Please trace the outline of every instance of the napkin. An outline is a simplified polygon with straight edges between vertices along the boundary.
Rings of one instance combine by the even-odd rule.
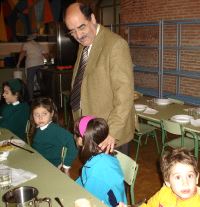
[[[195,121],[195,119],[191,119],[190,121],[192,125],[196,127],[200,127],[200,119],[196,119]]]
[[[2,161],[7,160],[8,154],[9,156],[9,151],[2,151],[4,152],[0,152],[0,161]]]
[[[185,108],[187,109],[182,109],[187,112],[188,112],[196,108]]]
[[[24,169],[18,169],[12,168],[3,164],[0,164],[0,169],[9,168],[11,169],[12,179],[12,186],[16,186],[32,179],[36,178],[37,176],[37,175],[31,172],[23,170]]]
[[[143,113],[148,114],[154,114],[158,113],[158,111],[154,109],[147,107]]]

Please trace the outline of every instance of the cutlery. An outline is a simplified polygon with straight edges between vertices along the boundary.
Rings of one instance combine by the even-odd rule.
[[[61,207],[65,207],[64,206],[61,201],[58,197],[56,197],[54,198]]]
[[[18,145],[13,143],[10,141],[7,143],[9,144],[16,147],[24,150],[30,153],[34,153],[34,151],[30,150]]]

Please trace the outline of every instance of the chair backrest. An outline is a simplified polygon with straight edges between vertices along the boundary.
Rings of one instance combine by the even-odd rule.
[[[29,145],[31,144],[30,141],[29,133],[30,125],[30,120],[28,120],[26,124],[25,132],[26,136],[26,140]]]
[[[62,147],[61,156],[61,163],[64,164],[65,159],[67,152],[67,147],[65,146]]]
[[[178,123],[167,120],[162,120],[161,124],[162,124],[164,130],[172,134],[177,135],[183,135],[183,133],[181,125]]]
[[[157,128],[161,128],[161,124],[160,121],[152,120],[147,120],[147,124],[153,126]]]
[[[131,204],[133,204],[135,203],[134,194],[134,186],[137,174],[138,168],[138,164],[130,157],[116,150],[115,149],[117,159],[118,159],[122,170],[124,175],[124,181],[130,186],[130,190]]]
[[[194,132],[187,129],[185,129],[184,132],[185,136],[194,140],[194,154],[197,160],[198,160],[199,150],[199,146],[200,142],[199,144],[200,139],[200,135]]]
[[[139,115],[135,114],[135,130],[139,131],[140,130],[139,123],[138,116]]]

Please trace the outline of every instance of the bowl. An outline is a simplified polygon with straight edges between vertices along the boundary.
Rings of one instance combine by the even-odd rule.
[[[163,99],[157,98],[159,99],[155,99],[154,102],[159,105],[167,105],[171,103],[172,102],[168,99]]]

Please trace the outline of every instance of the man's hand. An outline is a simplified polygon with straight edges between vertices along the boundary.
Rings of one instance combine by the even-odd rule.
[[[108,135],[108,136],[103,142],[99,144],[99,146],[103,152],[104,150],[106,154],[107,153],[108,155],[109,152],[113,152],[114,150],[115,142],[115,138],[111,137],[113,136]]]

